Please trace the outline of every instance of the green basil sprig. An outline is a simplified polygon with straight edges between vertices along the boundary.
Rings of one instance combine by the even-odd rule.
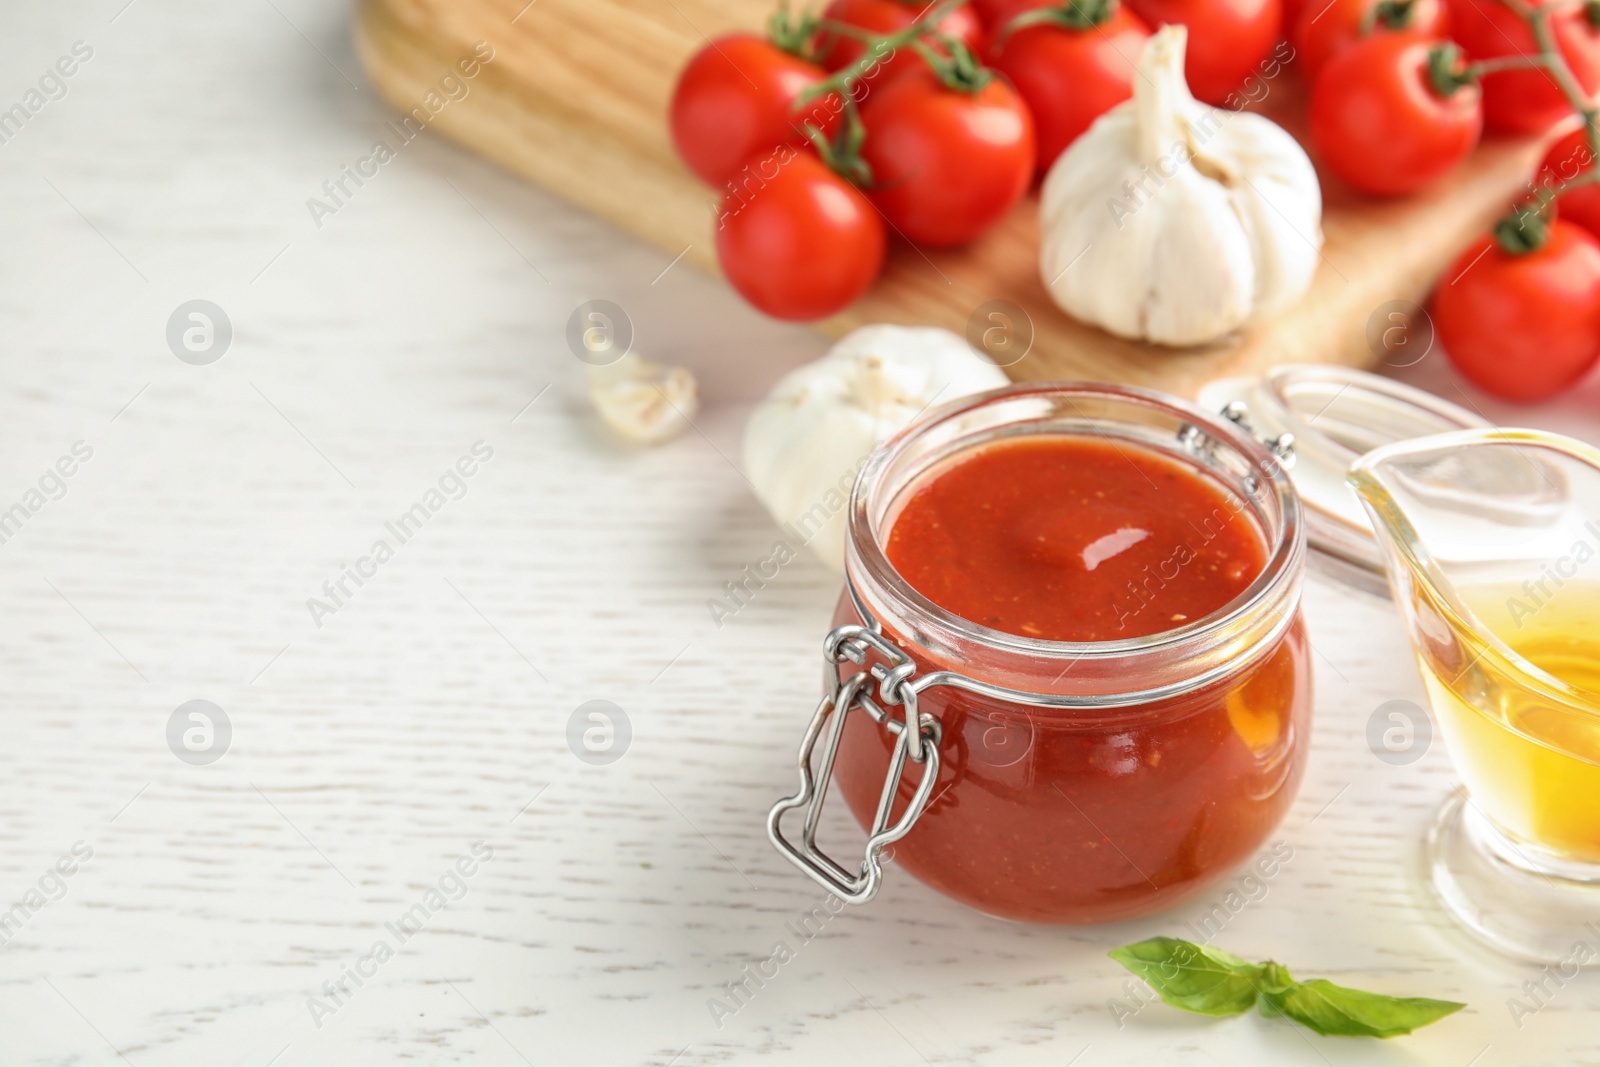
[[[1108,955],[1152,986],[1164,1003],[1187,1011],[1214,1016],[1237,1015],[1257,1005],[1264,1016],[1284,1016],[1321,1035],[1387,1038],[1407,1034],[1466,1007],[1461,1003],[1427,998],[1393,997],[1343,987],[1323,979],[1296,981],[1284,966],[1270,960],[1256,965],[1217,948],[1168,937],[1157,937],[1112,950]]]

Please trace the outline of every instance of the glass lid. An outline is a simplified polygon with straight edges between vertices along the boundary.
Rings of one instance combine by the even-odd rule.
[[[1222,378],[1202,387],[1197,398],[1201,407],[1221,411],[1266,441],[1292,435],[1294,459],[1291,475],[1305,507],[1307,538],[1313,564],[1345,582],[1387,598],[1388,590],[1384,564],[1369,517],[1345,479],[1346,470],[1361,456],[1388,443],[1454,430],[1487,427],[1487,420],[1434,395],[1375,374],[1331,365],[1285,364],[1258,378]]]

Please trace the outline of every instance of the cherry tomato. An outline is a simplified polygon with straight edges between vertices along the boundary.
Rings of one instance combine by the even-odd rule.
[[[883,268],[887,238],[883,222],[878,212],[857,189],[827,167],[809,150],[780,145],[747,161],[721,202],[716,242],[721,269],[735,289],[758,309],[776,318],[803,321],[825,317],[847,308],[873,284]]]
[[[1306,8],[1311,5],[1309,0],[1282,0],[1281,6],[1282,10],[1282,25],[1287,30],[1291,30],[1298,22]]]
[[[1508,400],[1528,402],[1551,397],[1583,377],[1600,357],[1600,243],[1576,225],[1557,220],[1549,224],[1548,240],[1534,252],[1509,254],[1491,237],[1484,237],[1467,249],[1442,277],[1431,303],[1439,340],[1456,368],[1478,387]]]
[[[1130,97],[1137,64],[1150,33],[1137,17],[1117,3],[1104,22],[1080,30],[1052,24],[1030,26],[994,40],[990,47],[990,64],[1008,77],[1029,108],[1035,127],[1038,172],[1044,174],[1058,156],[1104,112]]]
[[[929,7],[929,0],[833,0],[822,13],[824,19],[840,22],[880,35],[890,34],[908,27]],[[941,34],[959,39],[977,55],[982,55],[983,29],[978,17],[969,6],[964,5],[951,11],[938,21],[936,29]],[[867,43],[850,37],[825,32],[819,36],[818,49],[824,66],[831,71],[839,70],[861,58],[866,53]],[[875,84],[887,81],[909,71],[926,68],[926,62],[908,46],[903,46],[885,57],[879,69],[870,72],[864,80]]]
[[[977,15],[986,32],[986,42],[992,46],[996,37],[1013,18],[1026,11],[1044,7],[1061,6],[1063,0],[972,0],[971,6]]]
[[[1490,131],[1514,134],[1543,133],[1573,111],[1553,78],[1543,69],[1523,69],[1487,74],[1483,79],[1483,102],[1486,126]],[[1450,0],[1451,35],[1473,61],[1515,55],[1537,55],[1538,47],[1527,23],[1503,3],[1486,0]],[[1586,94],[1592,96],[1600,85],[1600,31],[1588,22],[1582,5],[1556,0],[1527,0],[1534,6],[1560,2],[1561,7],[1551,18],[1557,44]]]
[[[681,158],[698,177],[715,187],[724,183],[755,153],[781,143],[804,144],[803,124],[809,123],[830,134],[838,124],[844,103],[836,94],[829,94],[797,113],[793,109],[798,96],[827,77],[821,68],[783,51],[762,37],[741,33],[713,41],[693,57],[680,76],[670,106],[669,117],[674,144]]]
[[[1281,37],[1282,21],[1281,0],[1128,0],[1128,6],[1152,28],[1165,24],[1184,24],[1189,30],[1185,71],[1190,90],[1197,98],[1220,107],[1228,103],[1228,96],[1238,90],[1252,74],[1257,72]]]
[[[1307,83],[1314,85],[1316,78],[1330,59],[1367,35],[1362,30],[1370,24],[1372,33],[1400,30],[1408,30],[1430,37],[1447,37],[1448,9],[1444,0],[1333,0],[1325,6],[1320,2],[1303,9],[1295,22],[1286,24],[1290,29],[1290,39]]]
[[[947,89],[930,70],[909,73],[870,93],[860,111],[866,134],[862,157],[872,170],[871,197],[895,229],[914,244],[941,247],[959,245],[977,237],[1007,214],[1029,187],[1034,171],[1035,151],[1032,121],[1019,96],[1002,78],[993,77],[976,93]]]
[[[1580,126],[1559,139],[1551,148],[1543,161],[1537,181],[1552,188],[1584,172],[1593,170],[1596,158],[1584,128]],[[1557,198],[1556,205],[1560,218],[1586,229],[1590,234],[1600,238],[1600,185],[1587,185]]]
[[[1408,32],[1370,35],[1332,59],[1314,86],[1310,108],[1311,136],[1323,162],[1338,176],[1361,191],[1382,196],[1402,195],[1429,185],[1459,164],[1474,148],[1482,132],[1481,91],[1476,85],[1459,86],[1446,98],[1433,86],[1429,73],[1429,53],[1442,42]]]
[[[1018,11],[1026,7],[1043,6],[1053,0],[971,0],[969,6],[977,16],[980,23],[991,37]]]

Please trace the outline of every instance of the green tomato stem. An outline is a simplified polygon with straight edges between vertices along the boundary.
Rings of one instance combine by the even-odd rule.
[[[1501,219],[1495,224],[1493,233],[1496,244],[1506,253],[1516,256],[1527,255],[1537,251],[1545,245],[1549,238],[1549,220],[1546,214],[1547,205],[1542,202],[1536,207],[1522,207]]]
[[[1414,17],[1416,0],[1382,0],[1368,9],[1363,16],[1360,31],[1363,36],[1370,35],[1381,21],[1385,28],[1392,30],[1401,30],[1409,27]]]
[[[1477,84],[1480,72],[1472,65],[1466,64],[1460,47],[1451,42],[1444,42],[1431,48],[1428,53],[1427,72],[1431,87],[1442,99],[1448,99],[1461,89]]]
[[[929,46],[925,39],[915,40],[911,46],[925,62],[945,87],[953,91],[972,94],[979,91],[992,80],[993,72],[981,65],[963,41],[941,34],[932,34],[948,54],[942,55]]]
[[[864,76],[888,58],[897,49],[908,45],[917,50],[953,89],[952,79],[982,80],[970,92],[987,82],[990,72],[978,65],[964,45],[939,35],[951,52],[950,61],[931,53],[923,39],[936,35],[936,23],[968,0],[944,0],[928,8],[913,24],[895,33],[879,35],[829,19],[813,23],[813,32],[818,29],[863,41],[867,47],[860,58],[798,95],[792,109],[796,114],[806,109],[814,100],[835,92],[843,99],[843,121],[833,141],[814,125],[807,122],[802,129],[828,167],[857,186],[870,187],[874,181],[870,167],[860,155],[867,134],[859,116],[856,86]],[[949,63],[954,71],[948,78],[941,67]]]
[[[870,165],[860,156],[865,136],[854,99],[844,96],[844,119],[834,139],[830,141],[822,131],[809,123],[805,125],[804,132],[815,148],[825,165],[858,187],[870,187],[874,181]]]
[[[1098,28],[1110,19],[1118,5],[1118,0],[1067,0],[1066,3],[1026,11],[1014,17],[1003,26],[993,42],[1000,49],[1014,33],[1033,25],[1049,25],[1072,31],[1085,31]]]
[[[767,36],[774,46],[791,55],[807,61],[815,61],[814,44],[818,22],[808,11],[796,19],[790,11],[788,0],[780,0],[779,6],[768,20]]]
[[[1525,55],[1504,56],[1475,61],[1467,65],[1464,72],[1475,81],[1480,79],[1484,76],[1505,71],[1540,68],[1550,68],[1550,63],[1547,57],[1541,54]]]
[[[830,92],[842,92],[849,98],[854,84],[881,62],[894,50],[917,41],[934,32],[936,24],[952,11],[965,4],[968,0],[943,0],[931,7],[910,26],[890,34],[879,36],[872,36],[852,26],[847,34],[869,43],[865,53],[853,63],[841,69],[800,95],[796,103],[796,111],[813,99]],[[831,29],[840,28],[840,24],[829,21],[823,25]]]

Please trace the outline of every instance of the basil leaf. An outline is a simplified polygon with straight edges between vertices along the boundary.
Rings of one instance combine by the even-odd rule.
[[[1187,1011],[1214,1016],[1228,1016],[1248,1011],[1257,1001],[1257,980],[1262,968],[1221,950],[1174,938],[1157,937],[1112,950],[1108,955],[1149,984],[1165,1003]]]
[[[1219,949],[1174,938],[1157,937],[1112,950],[1109,955],[1153,987],[1164,1003],[1191,1012],[1216,1016],[1239,1014],[1255,1003],[1264,1017],[1284,1016],[1322,1035],[1388,1038],[1408,1034],[1464,1008],[1462,1003],[1427,998],[1395,997],[1347,988],[1322,979],[1298,982],[1283,965],[1270,960],[1256,965]]]
[[[1269,959],[1260,965],[1260,973],[1257,984],[1258,991],[1263,995],[1282,993],[1299,984],[1292,977],[1287,968]]]
[[[1408,1034],[1417,1028],[1430,1024],[1463,1008],[1462,1003],[1424,998],[1394,997],[1347,988],[1322,979],[1292,983],[1284,992],[1263,992],[1262,1014],[1282,1014],[1319,1034],[1335,1036],[1367,1036],[1385,1038]]]

